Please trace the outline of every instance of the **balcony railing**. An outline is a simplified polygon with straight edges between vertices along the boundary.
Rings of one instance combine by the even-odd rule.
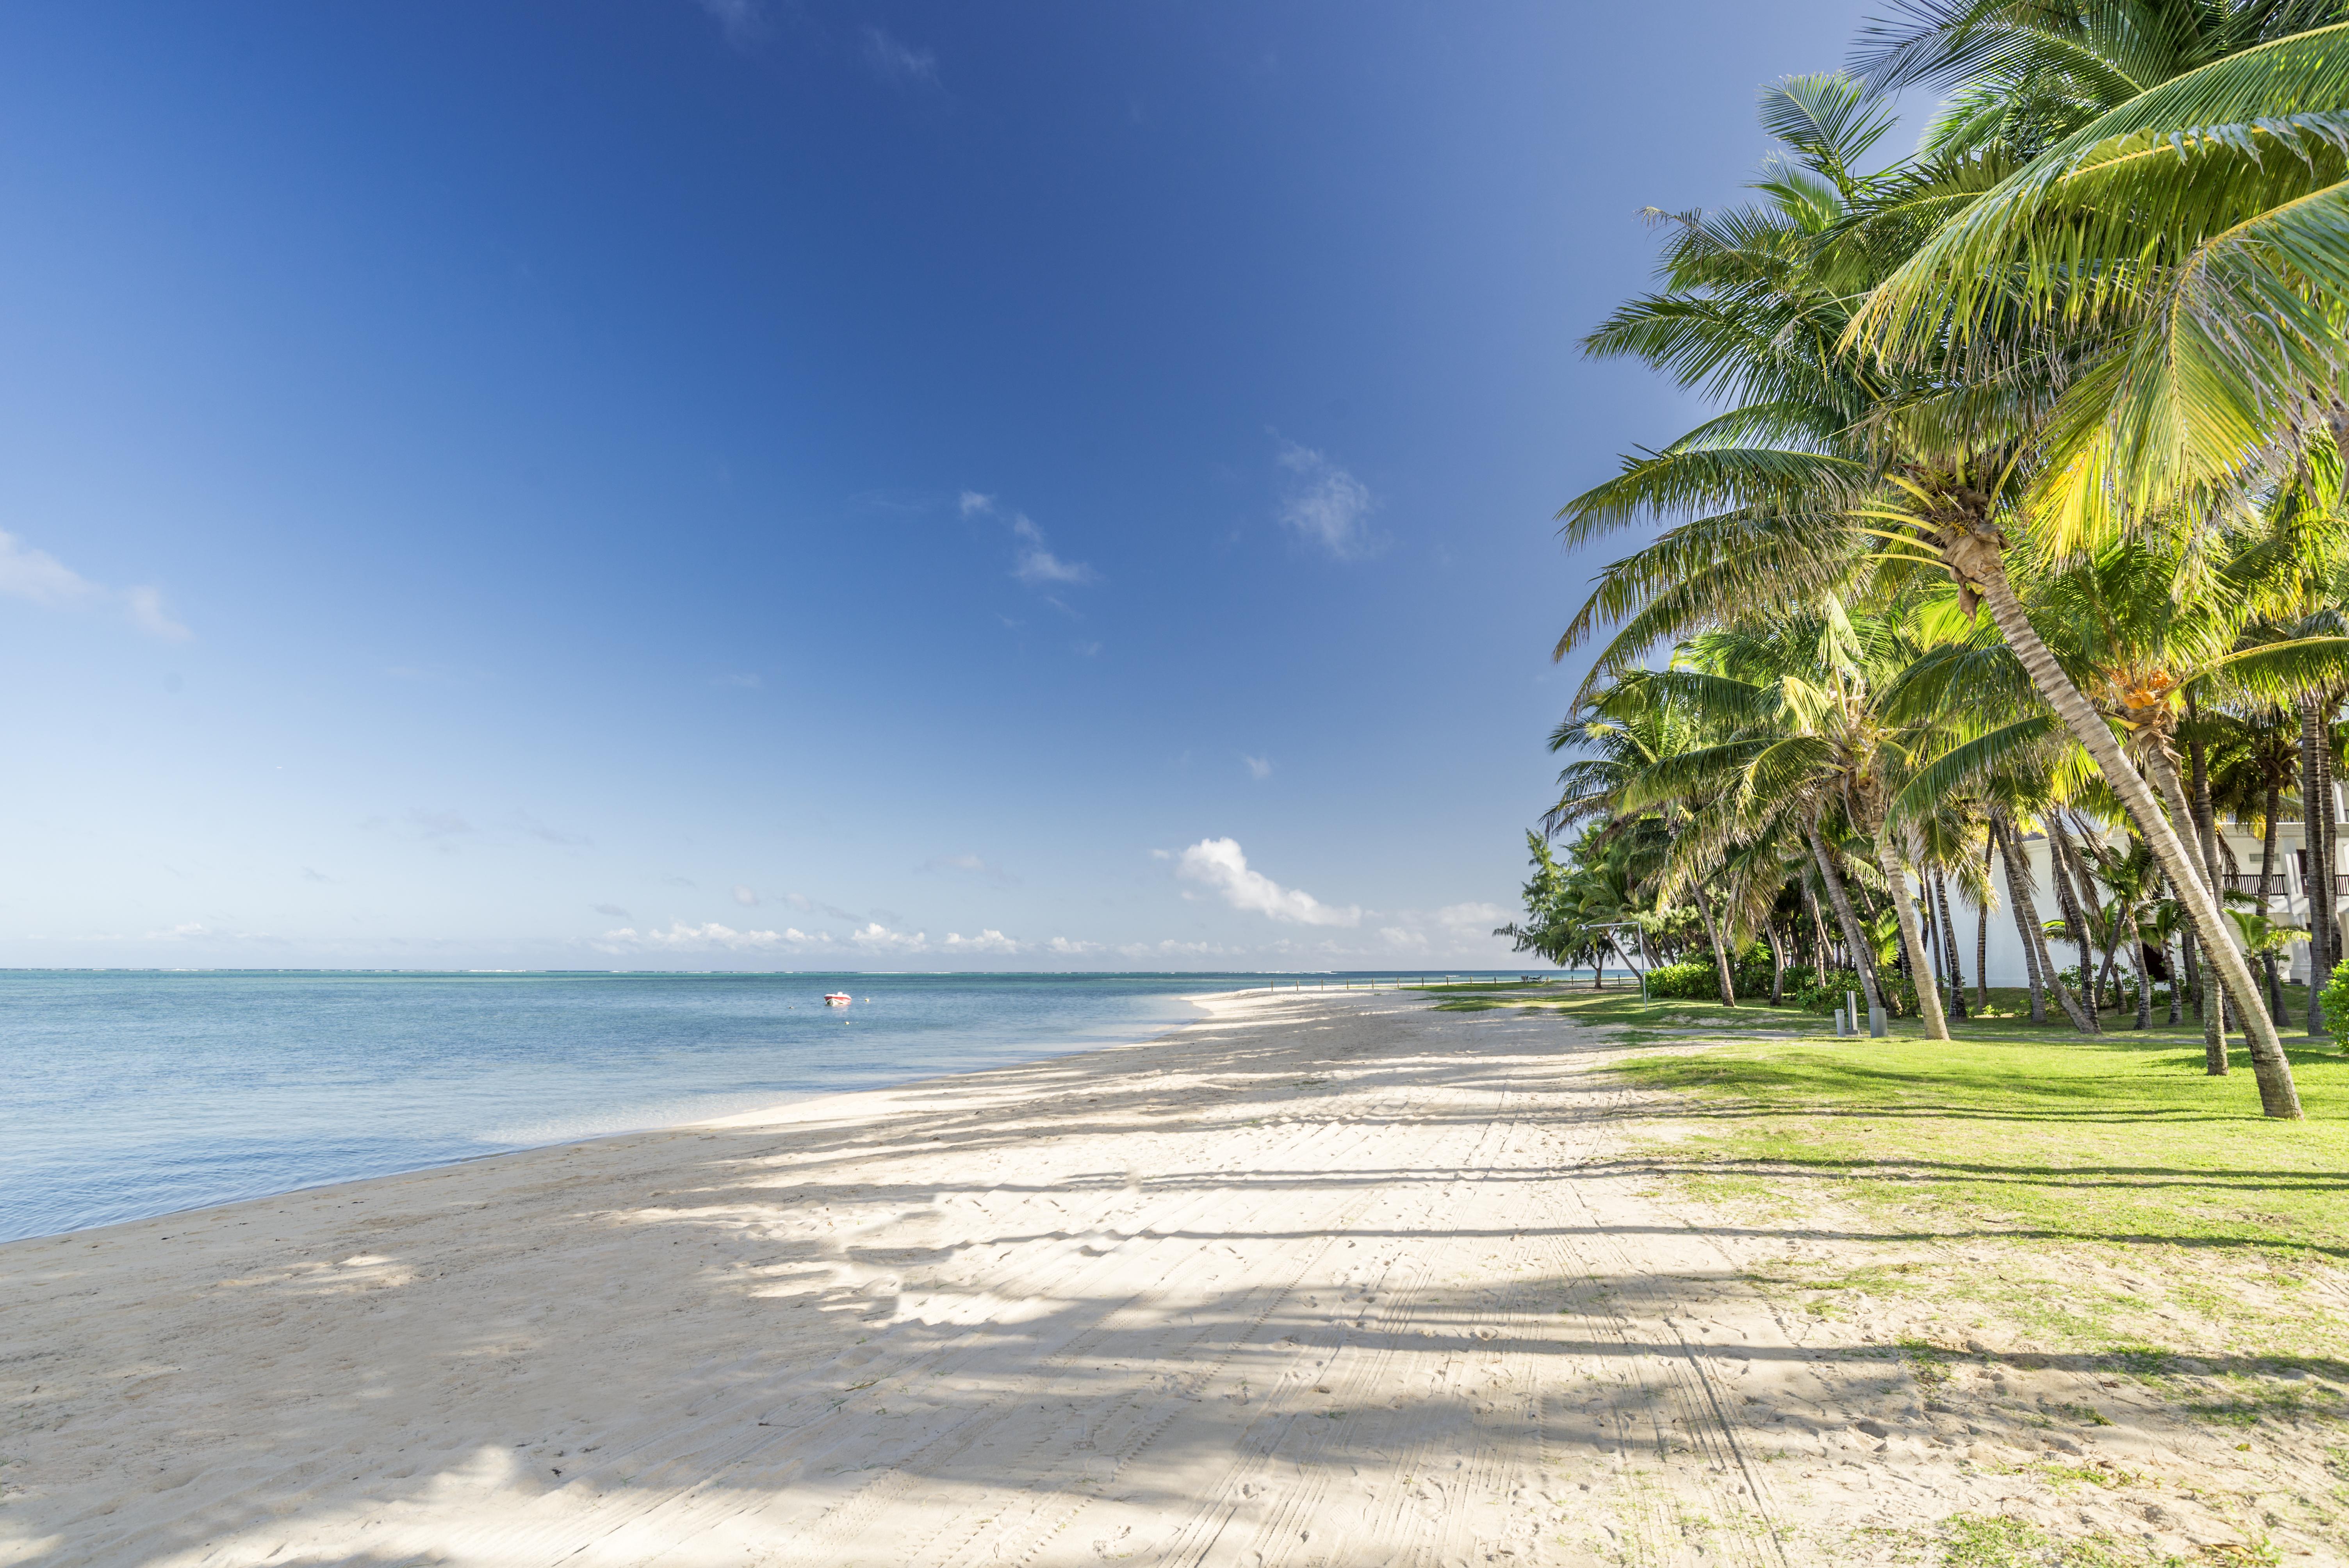
[[[2259,894],[2261,879],[2258,873],[2238,872],[2223,878],[2229,891],[2255,896]],[[2274,877],[2271,885],[2269,897],[2298,896],[2296,891],[2288,886],[2280,871]],[[2336,897],[2349,895],[2349,872],[2337,872],[2334,877]]]

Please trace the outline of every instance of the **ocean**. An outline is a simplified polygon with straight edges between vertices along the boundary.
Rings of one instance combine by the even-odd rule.
[[[800,1099],[1144,1039],[1201,1015],[1182,997],[1268,983],[1315,985],[1324,977],[1236,974],[977,975],[0,971],[0,1241],[43,1235],[540,1145],[741,1112]],[[840,989],[856,998],[848,1008],[826,1008],[822,995]]]

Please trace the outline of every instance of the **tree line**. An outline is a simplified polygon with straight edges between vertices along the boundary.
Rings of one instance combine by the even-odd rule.
[[[1570,545],[1639,528],[1646,542],[1604,567],[1555,649],[1591,662],[1552,747],[1568,758],[1535,847],[1526,920],[1503,931],[1557,962],[1693,958],[1726,1003],[1764,952],[1772,998],[1841,968],[1875,1006],[1914,1014],[1933,1038],[1966,1012],[1959,910],[1973,910],[1977,1006],[1991,910],[2015,922],[2035,1017],[2052,1004],[2085,1032],[2120,998],[2147,1024],[2158,989],[2200,1011],[2210,1071],[2226,1071],[2228,1029],[2240,1029],[2267,1115],[2301,1115],[2280,1033],[2282,933],[2269,917],[2287,820],[2313,846],[2308,937],[2320,977],[2341,962],[2331,820],[2349,681],[2349,541],[2340,494],[2349,428],[2349,14],[2337,0],[1913,0],[1863,29],[1845,69],[1775,82],[1759,98],[1775,151],[1729,209],[1648,213],[1663,235],[1657,287],[1619,306],[1583,341],[1588,355],[1639,361],[1722,410],[1568,502],[1558,515]],[[1940,100],[1912,154],[1886,157],[1893,94],[1927,88]],[[2253,826],[2265,847],[2252,877],[2232,863],[2220,821]],[[2038,909],[2022,845],[2044,837],[2054,909]],[[2304,1027],[2324,1031],[2313,983]]]

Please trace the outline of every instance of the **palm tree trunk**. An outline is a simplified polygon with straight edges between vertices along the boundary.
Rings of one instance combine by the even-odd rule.
[[[1785,946],[1774,921],[1766,918],[1763,923],[1764,934],[1771,951],[1773,966],[1771,998],[1771,1006],[1775,1007],[1784,1005],[1784,975],[1786,965]]]
[[[1933,874],[1933,890],[1949,972],[1948,978],[1951,988],[1951,1014],[1957,1018],[1965,1018],[1967,1012],[1959,948],[1947,892],[1946,877],[1937,866]]]
[[[2303,884],[2309,923],[2310,981],[2305,1027],[2312,1037],[2325,1033],[2319,995],[2326,975],[2330,942],[2331,899],[2320,900],[2319,887],[2326,879],[2323,842],[2323,786],[2319,758],[2319,712],[2314,696],[2304,696],[2301,704],[2302,733],[2302,790],[2303,800]]]
[[[2326,976],[2342,960],[2342,923],[2337,913],[2337,861],[2338,822],[2333,792],[2334,771],[2328,711],[2334,706],[2328,696],[2319,701],[2316,757],[2321,784],[2319,801],[2323,866],[2319,886],[2327,934]]]
[[[1807,824],[1808,839],[1831,903],[1837,913],[1843,937],[1850,950],[1853,964],[1871,1009],[1883,1010],[1883,1001],[1871,954],[1852,906],[1847,891],[1823,837],[1815,813]]]
[[[2089,1033],[2101,1033],[2102,999],[2094,966],[2093,943],[2080,890],[2072,880],[2078,857],[2054,810],[2044,814],[2050,845],[2051,877],[2056,888],[2059,906],[2079,950],[2082,998],[2090,1025]]]
[[[2012,907],[2033,980],[2033,1022],[2046,1022],[2044,991],[2052,988],[2069,1021],[2082,1034],[2091,1033],[2086,1016],[2056,973],[2046,943],[2044,929],[2031,892],[2031,873],[2017,829],[2002,816],[1992,819],[2000,853],[2005,867]]]
[[[2254,995],[2256,988],[2241,954],[2226,932],[2227,922],[2209,884],[2197,875],[2182,843],[2145,779],[2124,754],[2110,727],[2066,675],[2033,626],[2004,571],[1995,535],[1967,531],[1949,552],[1963,575],[1978,584],[2002,634],[2032,676],[2036,688],[2098,765],[2181,897],[2229,995]],[[2245,1009],[2245,1026],[2265,1115],[2295,1120],[2303,1117],[2289,1066],[2272,1023],[2257,1011]]]
[[[2172,813],[2186,812],[2184,820],[2192,824],[2212,901],[2224,904],[2218,891],[2230,885],[2222,872],[2206,754],[2199,736],[2189,744],[2194,775],[2194,793],[2190,802],[2165,748],[2156,745],[2147,750],[2148,770]],[[2239,1021],[2265,1012],[2257,996],[2235,994],[2214,956],[2209,966],[2216,982],[2206,986],[2203,1014],[2207,1075],[2226,1077],[2230,1069],[2227,1040],[2229,1008],[2232,1007]],[[2240,959],[2240,952],[2230,935],[2220,940],[2225,952]],[[2190,716],[2195,712],[2191,692],[2187,699]],[[2253,1038],[2248,1023],[2244,1025],[2247,1041]],[[2201,951],[2212,952],[2207,942]]]
[[[1701,880],[1693,880],[1691,884],[1713,959],[1722,1006],[1734,1007],[1735,1001],[1732,973],[1724,944]]]
[[[2165,963],[2169,968],[2168,1003],[2167,1023],[2174,1026],[2181,1022],[2181,994],[2184,988],[2182,957],[2173,948],[2169,933],[2166,928],[2162,933],[2161,946]]]
[[[1989,1007],[1987,975],[1987,944],[1989,923],[1990,882],[1991,860],[1994,851],[1991,833],[1985,832],[1985,859],[1983,889],[1977,910],[1976,1010],[1986,1014]]]
[[[2263,830],[2261,863],[2256,890],[2261,914],[2266,914],[2276,872],[2281,801],[2281,782],[2271,774],[2262,803]],[[2281,1028],[2284,1019],[2286,1006],[2275,954],[2271,950],[2261,954],[2271,1014]]]
[[[1950,1037],[1932,964],[1926,960],[1918,912],[1909,886],[1906,872],[1888,825],[1875,834],[1879,865],[1884,872],[1899,924],[1903,950],[1909,960],[1909,977],[1917,995],[1927,1038],[1947,1041]]]

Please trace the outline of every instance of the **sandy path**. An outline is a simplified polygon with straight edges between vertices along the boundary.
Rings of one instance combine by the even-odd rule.
[[[1693,1224],[1648,1195],[1645,1170],[1615,1158],[1640,1109],[1602,1073],[1609,1040],[1552,1016],[1434,1013],[1418,997],[1351,995],[1224,1000],[1213,1018],[1153,1044],[814,1102],[718,1125],[612,1139],[0,1248],[0,1563],[924,1564],[1795,1563],[1868,1561],[1896,1535],[1961,1509],[1997,1509],[2013,1483],[1978,1469],[1895,1360],[1853,1358],[1857,1330],[1785,1318],[1739,1275],[1813,1240]]]

